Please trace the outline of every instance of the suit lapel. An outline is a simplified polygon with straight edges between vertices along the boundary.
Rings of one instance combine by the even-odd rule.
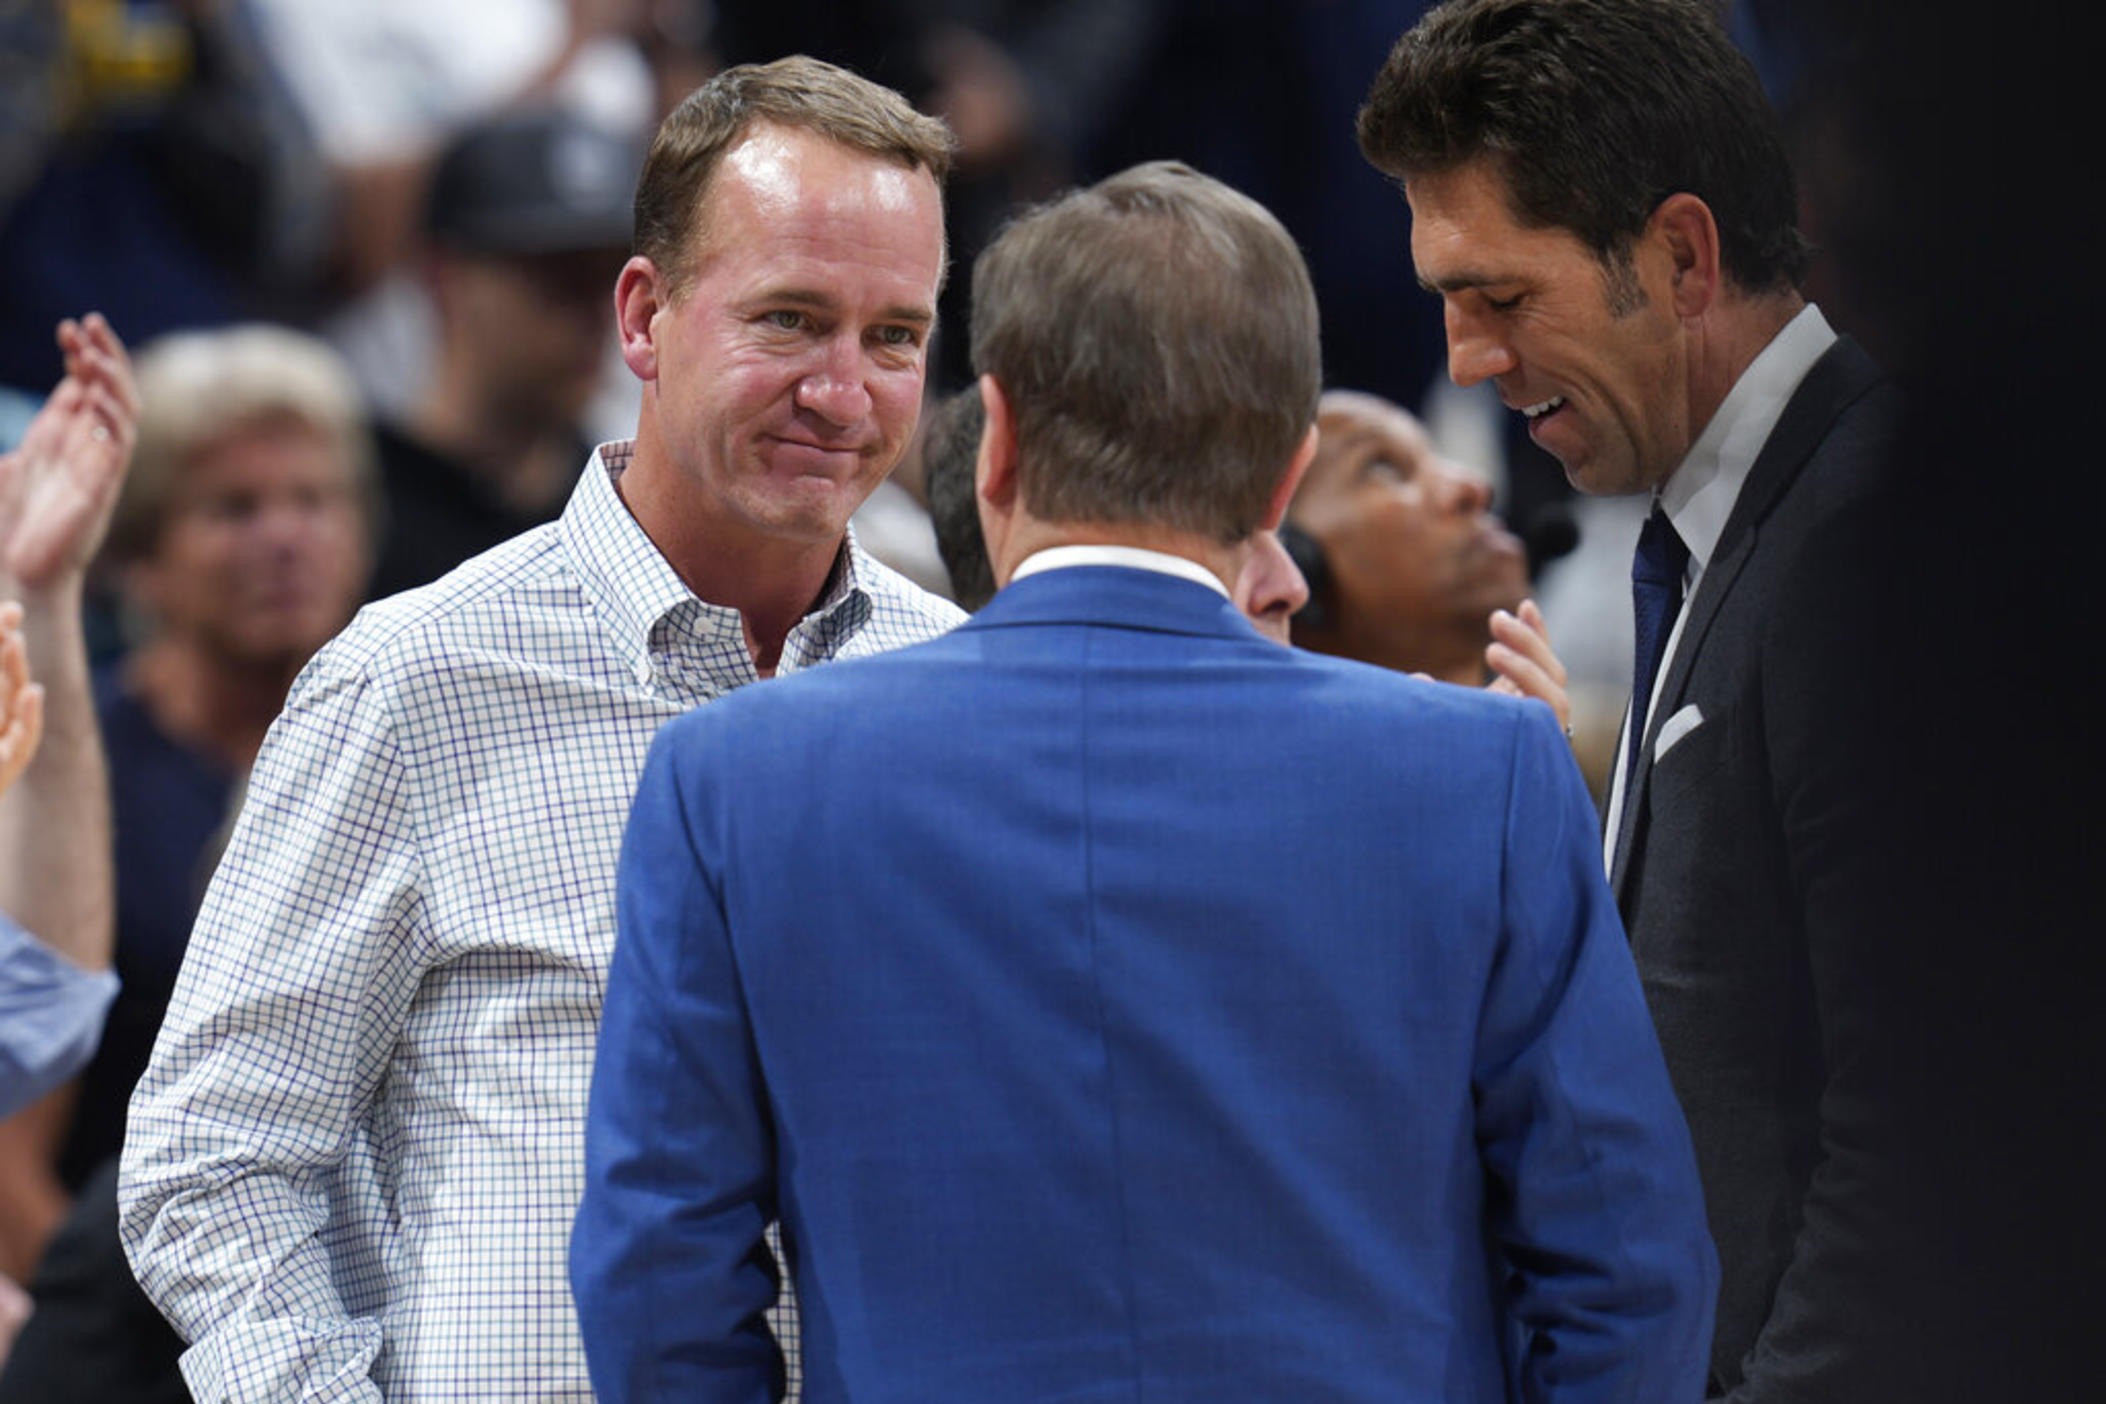
[[[1850,337],[1841,337],[1812,367],[1796,389],[1751,468],[1700,581],[1664,679],[1659,684],[1631,783],[1611,868],[1611,890],[1620,905],[1625,898],[1625,881],[1637,834],[1646,825],[1653,752],[1661,728],[1681,706],[1688,682],[1713,622],[1753,552],[1764,520],[1807,464],[1843,412],[1881,381],[1879,368]]]

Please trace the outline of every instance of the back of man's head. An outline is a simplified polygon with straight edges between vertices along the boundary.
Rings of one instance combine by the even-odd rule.
[[[941,120],[918,113],[899,93],[831,64],[798,54],[766,64],[746,64],[727,69],[691,93],[659,126],[637,187],[634,216],[636,253],[650,259],[677,292],[684,291],[710,235],[703,222],[705,197],[720,158],[748,131],[760,123],[812,131],[842,146],[915,169],[928,169],[940,188],[948,176],[954,140]]]
[[[1451,0],[1430,12],[1396,43],[1359,116],[1360,146],[1373,165],[1398,178],[1442,173],[1485,160],[1504,178],[1515,218],[1524,225],[1567,228],[1611,268],[1626,263],[1633,240],[1665,197],[1684,191],[1703,199],[1717,223],[1725,272],[1746,293],[1794,289],[1806,277],[1807,247],[1797,229],[1797,191],[1780,129],[1751,64],[1734,46],[1705,0]]]
[[[1039,520],[1064,523],[1132,523],[1166,527],[1233,545],[1261,526],[1272,497],[1313,419],[1322,379],[1317,307],[1306,266],[1286,230],[1258,203],[1179,163],[1159,162],[1133,168],[1018,218],[978,260],[973,273],[972,351],[975,370],[998,381],[1014,413],[1022,503]]]

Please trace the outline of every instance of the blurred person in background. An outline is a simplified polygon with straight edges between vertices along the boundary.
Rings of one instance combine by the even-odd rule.
[[[514,106],[554,105],[641,144],[665,102],[641,39],[659,30],[660,0],[244,0],[273,77],[308,132],[329,191],[326,281],[308,321],[348,357],[374,416],[395,419],[408,414],[427,385],[439,350],[436,317],[418,274],[429,186],[439,157],[458,134]]]
[[[260,317],[320,327],[350,355],[369,404],[403,415],[430,379],[438,332],[415,275],[426,193],[437,158],[456,132],[516,103],[556,104],[639,142],[669,100],[661,82],[693,69],[702,20],[688,0],[202,0],[45,0],[0,10],[0,48],[12,61],[0,94],[0,254],[12,272],[0,308],[0,385],[39,390],[58,374],[47,327],[89,293],[136,338]]]
[[[8,58],[8,77],[0,86],[0,262],[10,271],[0,306],[0,384],[41,391],[61,373],[48,330],[61,316],[90,300],[138,344],[167,331],[255,317],[300,315],[323,292],[337,234],[335,176],[317,156],[313,133],[279,82],[254,6],[238,0],[44,0],[0,7],[0,51]]]
[[[1543,617],[1529,597],[1528,563],[1521,543],[1491,511],[1492,489],[1481,476],[1439,454],[1419,421],[1400,406],[1374,395],[1333,389],[1318,404],[1319,451],[1289,505],[1284,533],[1309,582],[1310,601],[1293,620],[1293,641],[1302,647],[1467,686],[1493,685],[1514,695],[1557,696],[1560,721],[1571,720],[1561,697],[1566,673],[1551,649]]]
[[[441,156],[434,171],[425,220],[424,284],[436,316],[437,338],[433,370],[404,415],[379,422],[375,437],[389,520],[370,592],[377,598],[428,582],[474,554],[558,515],[592,446],[583,426],[615,333],[610,288],[628,252],[641,145],[560,107],[536,106],[504,112],[463,131]]]
[[[285,329],[251,326],[165,336],[141,352],[137,377],[141,414],[135,468],[117,506],[104,553],[140,636],[128,654],[96,675],[95,704],[109,761],[116,886],[116,967],[124,982],[96,1055],[77,1084],[18,1116],[7,1128],[0,1191],[25,1268],[70,1211],[94,1229],[91,1237],[47,1258],[31,1286],[40,1302],[85,1280],[143,1307],[115,1240],[113,1176],[130,1092],[145,1064],[179,969],[195,911],[248,770],[296,672],[354,611],[369,567],[373,472],[360,403],[346,366],[318,340]],[[38,1314],[7,1377],[7,1398],[128,1398],[111,1373],[140,1364],[128,1350],[49,1353],[35,1342],[69,1318],[63,1309]],[[141,1314],[140,1354],[166,1331],[150,1308]],[[88,1393],[52,1397],[52,1379]]]
[[[967,612],[976,612],[994,595],[995,587],[979,518],[975,479],[975,466],[986,420],[977,384],[941,397],[924,412],[920,451],[932,526],[949,580],[951,597]]]
[[[0,1114],[65,1077],[90,1054],[117,982],[108,970],[112,940],[110,824],[103,756],[92,709],[87,648],[81,625],[84,577],[124,479],[136,433],[138,399],[126,350],[105,318],[94,314],[60,323],[56,338],[65,375],[28,424],[21,442],[0,455],[0,642],[0,944]],[[27,1300],[16,1285],[32,1254],[16,1223],[7,1223],[0,1266],[0,1357],[26,1313]]]
[[[78,1068],[91,1055],[116,984],[107,970],[85,970],[24,931],[0,909],[0,1117],[8,1114]],[[10,600],[0,604],[0,797],[4,795],[35,755],[42,733],[43,689],[33,682],[21,634],[22,608]],[[0,1371],[4,1371],[13,1343],[33,1309],[30,1297],[10,1276],[0,1272]]]
[[[0,909],[0,1115],[6,1115],[76,1069],[91,1053],[115,987],[111,975],[78,967],[23,930]],[[22,607],[10,601],[0,604],[0,796],[4,796],[34,756],[42,735],[43,689],[33,682],[20,630]],[[30,1300],[12,1278],[0,1273],[0,1367],[4,1367],[13,1340],[30,1312]]]

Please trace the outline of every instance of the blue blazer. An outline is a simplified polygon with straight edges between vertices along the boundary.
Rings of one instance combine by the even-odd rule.
[[[1082,566],[1026,578],[944,639],[750,688],[672,723],[653,747],[622,853],[620,925],[591,1100],[587,1189],[573,1241],[572,1283],[601,1400],[767,1401],[780,1364],[761,1317],[775,1293],[761,1234],[780,1216],[801,1308],[806,1401],[1456,1401],[1532,1399],[1667,1401],[1699,1397],[1717,1275],[1690,1149],[1600,867],[1592,808],[1548,709],[1277,647],[1207,588],[1147,571]]]

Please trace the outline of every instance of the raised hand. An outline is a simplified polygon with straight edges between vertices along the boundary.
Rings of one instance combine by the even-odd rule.
[[[1502,609],[1494,611],[1489,622],[1494,641],[1485,650],[1486,663],[1497,676],[1488,686],[1491,690],[1514,696],[1538,698],[1550,705],[1569,739],[1572,733],[1570,703],[1566,692],[1567,670],[1553,651],[1544,618],[1533,600],[1523,600],[1517,615]]]
[[[40,590],[83,573],[105,530],[136,441],[139,404],[129,359],[120,339],[100,313],[61,323],[57,334],[67,373],[32,421],[18,448],[0,456],[0,570],[25,590]]]

